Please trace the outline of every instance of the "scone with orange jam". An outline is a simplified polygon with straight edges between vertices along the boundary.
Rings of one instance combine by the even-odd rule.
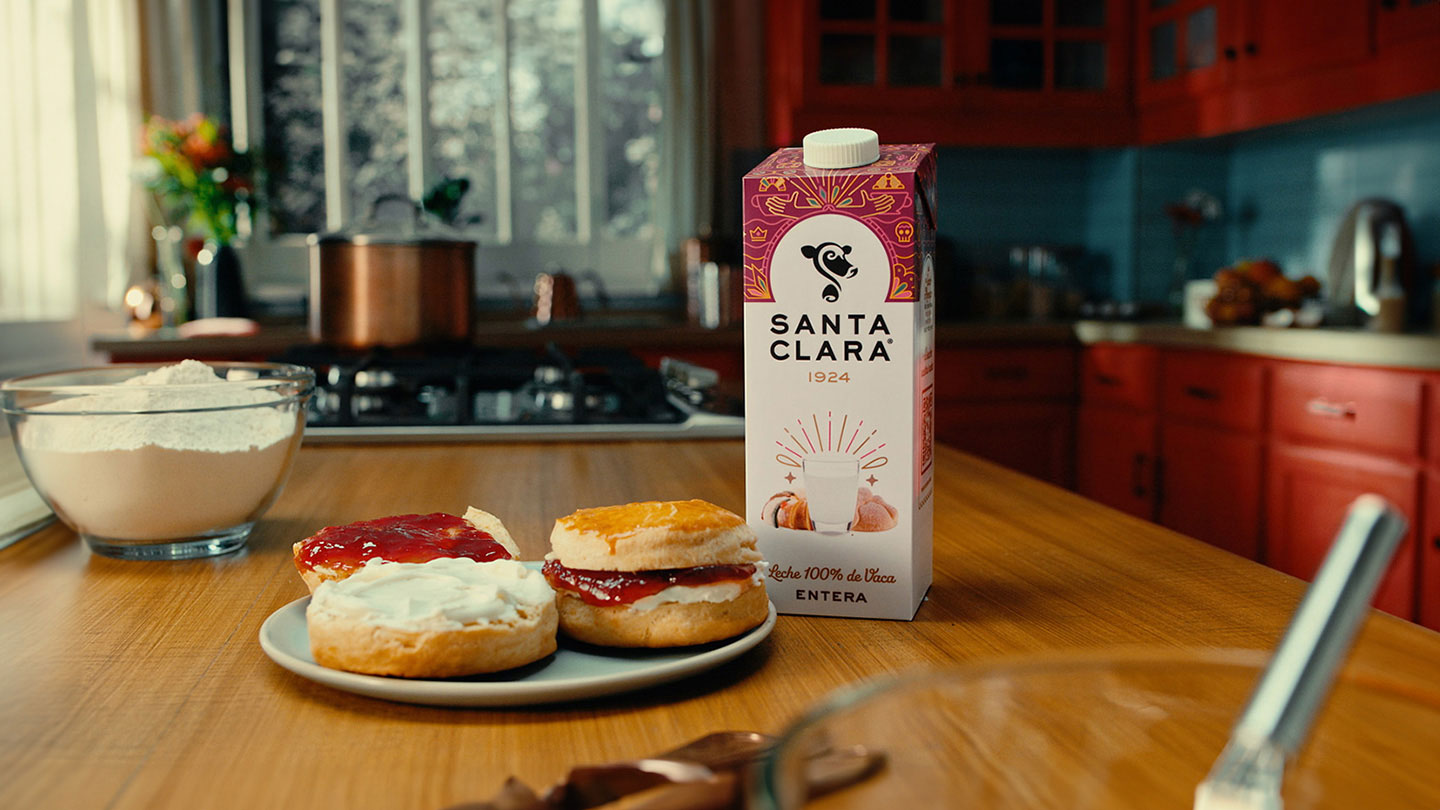
[[[442,678],[501,671],[532,663],[556,651],[557,616],[553,591],[539,572],[508,558],[483,563],[466,557],[442,557],[421,563],[391,562],[372,557],[345,579],[322,582],[314,592],[306,612],[312,656],[323,666],[366,674],[418,678]]]
[[[770,608],[764,585],[763,561],[753,532],[739,515],[699,499],[673,502],[648,502],[584,509],[556,521],[551,538],[552,550],[541,570],[556,592],[561,632],[582,642],[615,647],[667,647],[700,644],[732,637],[764,623]]]
[[[321,582],[345,579],[372,559],[406,563],[422,563],[441,558],[466,558],[481,562],[516,559],[519,555],[518,547],[499,519],[471,506],[463,518],[443,513],[399,515],[328,527],[293,545],[295,565],[313,595]]]

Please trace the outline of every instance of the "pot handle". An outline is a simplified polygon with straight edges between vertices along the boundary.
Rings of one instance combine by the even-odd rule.
[[[383,204],[395,202],[404,202],[411,211],[411,219],[413,227],[418,228],[422,226],[423,209],[419,203],[413,200],[406,194],[398,192],[392,192],[379,195],[373,202],[366,224],[372,225],[378,222],[378,212]]]

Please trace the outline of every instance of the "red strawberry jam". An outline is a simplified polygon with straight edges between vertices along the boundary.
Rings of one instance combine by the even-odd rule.
[[[295,564],[303,570],[321,567],[337,571],[349,571],[360,567],[369,559],[378,557],[391,562],[420,563],[443,557],[464,557],[483,562],[511,558],[511,553],[490,534],[471,525],[462,518],[444,513],[434,513],[427,515],[401,515],[324,528],[302,542]]]
[[[674,586],[698,587],[719,582],[749,580],[755,573],[756,567],[752,564],[700,566],[691,568],[643,571],[613,571],[570,569],[553,559],[544,562],[542,572],[553,588],[566,590],[578,594],[585,603],[595,606],[606,606],[630,604]]]

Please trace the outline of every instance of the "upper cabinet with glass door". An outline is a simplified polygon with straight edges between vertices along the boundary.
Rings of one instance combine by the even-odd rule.
[[[1370,79],[1377,65],[1372,50],[1372,27],[1377,8],[1389,0],[1137,0],[1136,61],[1137,66],[1136,97],[1140,108],[1141,140],[1145,142],[1237,131],[1377,101],[1385,89]]]
[[[768,5],[771,140],[778,145],[796,144],[807,131],[835,126],[864,126],[875,129],[886,142],[934,141],[944,144],[1013,145],[1113,145],[1134,139],[1134,120],[1129,102],[1129,11],[1123,0],[781,0]]]

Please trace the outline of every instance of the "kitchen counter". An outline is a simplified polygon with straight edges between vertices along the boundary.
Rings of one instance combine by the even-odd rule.
[[[528,559],[542,555],[553,519],[579,507],[644,499],[705,498],[739,511],[743,496],[743,444],[730,440],[656,443],[304,446],[284,494],[256,528],[247,551],[227,558],[173,563],[120,562],[89,555],[72,533],[56,523],[0,553],[0,807],[211,808],[254,807],[437,808],[490,797],[512,773],[533,786],[549,785],[572,765],[643,756],[723,728],[775,732],[828,691],[873,676],[925,667],[1096,648],[1273,647],[1303,589],[1302,582],[1068,493],[943,447],[937,448],[934,586],[913,622],[781,616],[772,636],[757,649],[704,675],[630,694],[530,709],[445,709],[396,704],[340,692],[300,678],[269,661],[256,641],[262,621],[306,592],[291,562],[291,543],[324,526],[393,513],[464,510],[469,503],[494,511],[508,523]],[[1346,671],[1375,671],[1429,685],[1440,683],[1440,634],[1373,612],[1364,625]],[[1406,717],[1336,720],[1389,737],[1379,769],[1423,775],[1436,754],[1407,743]],[[1394,806],[1387,772],[1365,775],[1374,806]]]
[[[631,317],[596,318],[541,327],[514,319],[477,324],[472,340],[475,345],[499,347],[539,346],[550,340],[564,346],[629,347],[639,349],[742,349],[744,337],[739,325],[711,330],[655,314],[644,314]],[[90,347],[119,361],[165,360],[188,357],[215,359],[238,357],[262,358],[276,355],[291,347],[312,342],[308,330],[302,324],[284,323],[265,325],[258,333],[246,336],[182,338],[173,330],[158,330],[146,333],[118,333],[95,335]],[[937,326],[937,341],[943,345],[957,343],[1048,343],[1074,340],[1074,326],[1063,322],[1009,322],[1001,323],[944,323]]]
[[[1085,321],[1071,322],[1014,322],[952,322],[937,324],[936,343],[943,348],[1001,345],[1116,342],[1187,348],[1232,351],[1276,358],[1425,370],[1440,370],[1440,336],[1421,333],[1381,334],[1361,329],[1285,329],[1258,327],[1188,328],[1178,323]],[[477,326],[474,344],[490,346],[538,346],[550,340],[566,346],[628,347],[637,350],[739,352],[744,342],[740,328],[706,329],[653,315],[596,320],[540,328],[511,320]],[[99,335],[92,340],[92,348],[119,361],[173,360],[188,357],[207,359],[264,359],[311,340],[303,325],[268,326],[254,336],[184,339],[166,330],[139,336],[127,334]]]
[[[1207,329],[1194,329],[1173,323],[1133,323],[1081,321],[1074,326],[1074,334],[1083,343],[1109,342],[1138,343],[1177,348],[1224,350],[1284,359],[1427,370],[1440,369],[1440,335],[1414,333],[1382,334],[1362,329],[1288,329],[1244,326]]]
[[[552,324],[542,327],[528,321],[504,317],[476,323],[471,342],[478,347],[538,347],[552,341],[562,346],[695,349],[739,348],[743,342],[739,328],[706,329],[656,313],[639,313],[631,315],[599,316],[578,321]],[[312,343],[309,331],[302,323],[265,324],[255,335],[185,338],[172,329],[135,334],[129,332],[94,335],[90,347],[118,361],[159,361],[192,357],[201,359],[264,358],[275,356],[292,347]]]

